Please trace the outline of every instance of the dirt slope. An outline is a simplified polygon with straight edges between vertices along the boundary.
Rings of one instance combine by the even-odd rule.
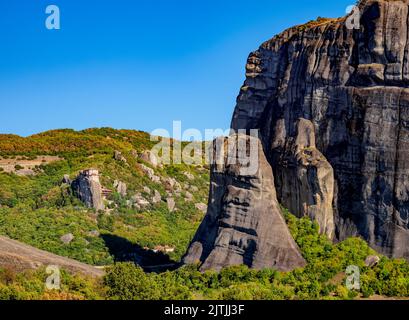
[[[55,265],[60,267],[63,269],[73,273],[80,273],[95,277],[103,276],[104,271],[95,267],[67,258],[63,257],[41,250],[35,248],[5,237],[0,236],[0,267],[6,267],[11,268],[17,271],[21,271],[29,269],[35,269],[42,266]]]

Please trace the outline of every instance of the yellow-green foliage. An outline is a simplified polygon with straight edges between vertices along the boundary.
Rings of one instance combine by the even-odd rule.
[[[61,273],[61,288],[58,290],[50,290],[46,288],[45,284],[48,276],[43,268],[36,271],[28,271],[16,274],[12,269],[0,269],[0,300],[96,300],[105,298],[105,289],[102,283],[101,279],[94,279],[79,275],[72,275],[62,270]]]
[[[270,269],[252,270],[244,266],[234,266],[222,269],[221,272],[208,271],[203,273],[198,271],[198,266],[192,265],[182,267],[172,272],[156,273],[146,273],[140,268],[131,263],[118,263],[108,268],[106,276],[99,281],[85,278],[81,276],[72,276],[64,272],[62,291],[47,291],[44,287],[45,275],[43,270],[16,274],[9,270],[0,271],[0,299],[103,299],[126,300],[168,300],[173,299],[254,300],[335,299],[353,299],[360,296],[367,297],[375,294],[387,297],[409,297],[409,264],[403,260],[391,260],[383,257],[378,265],[372,268],[365,267],[364,262],[367,255],[374,253],[364,241],[356,238],[349,239],[334,246],[324,237],[319,235],[317,225],[305,218],[301,219],[285,214],[287,221],[294,236],[308,262],[307,267],[285,273]],[[349,264],[359,266],[361,273],[361,291],[351,291],[346,288],[344,271]]]
[[[161,168],[155,168],[155,174],[164,178],[174,178],[183,186],[188,183],[190,187],[196,187],[198,191],[186,190],[194,193],[192,202],[185,201],[184,190],[175,200],[178,211],[170,213],[165,201],[139,210],[127,207],[127,200],[139,192],[149,200],[156,189],[165,200],[167,196],[163,183],[154,183],[139,169],[138,163],[143,162],[134,155],[151,149],[154,144],[147,133],[137,131],[103,128],[101,129],[90,129],[78,132],[71,130],[55,130],[25,138],[9,135],[0,135],[0,156],[10,158],[32,158],[38,155],[57,155],[63,160],[39,166],[39,174],[32,176],[21,176],[11,173],[0,172],[0,234],[19,240],[39,248],[76,259],[90,264],[103,265],[112,263],[116,257],[104,243],[103,235],[112,235],[143,247],[153,248],[157,245],[175,247],[175,252],[169,254],[175,260],[180,259],[203,217],[203,213],[195,207],[195,203],[207,202],[209,174],[207,169],[183,164],[177,165],[166,165]],[[96,168],[101,172],[101,184],[115,192],[107,199],[114,202],[109,207],[113,209],[109,215],[99,215],[93,210],[88,209],[74,196],[70,187],[61,183],[63,176],[67,173],[73,180],[79,171],[88,168]],[[115,180],[119,180],[127,184],[128,195],[122,196],[116,192],[113,185]],[[66,233],[72,233],[75,238],[70,244],[63,244],[59,238]],[[128,162],[125,163],[114,159],[114,151],[119,150]],[[91,231],[98,231],[102,237],[94,237],[89,235]],[[183,172],[188,172],[194,176],[195,180],[189,180]],[[152,191],[151,195],[146,194],[142,189],[148,186]]]

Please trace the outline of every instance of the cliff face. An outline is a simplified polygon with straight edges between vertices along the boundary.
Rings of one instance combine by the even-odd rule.
[[[321,227],[321,231],[338,240],[353,236],[362,236],[375,249],[390,256],[409,258],[409,38],[408,1],[370,1],[360,2],[361,15],[360,28],[356,30],[348,28],[347,18],[321,21],[287,30],[264,44],[249,56],[246,71],[246,81],[240,92],[232,122],[232,129],[260,129],[262,143],[268,160],[274,172],[278,200],[298,216],[308,215],[317,220]]]
[[[234,135],[228,138],[216,140],[213,145],[213,161],[211,167],[211,185],[208,211],[182,262],[189,264],[198,262],[201,266],[201,270],[213,269],[218,270],[226,266],[244,264],[255,269],[272,268],[285,271],[304,266],[305,262],[295,242],[292,238],[282,215],[277,201],[273,175],[271,167],[266,158],[261,144],[257,138],[241,135]],[[246,170],[247,166],[238,154],[233,156],[229,153],[218,154],[216,150],[231,148],[236,151],[243,141],[246,144],[253,143],[255,153],[257,153],[258,163],[256,170]],[[236,157],[237,161],[231,161],[231,157]]]

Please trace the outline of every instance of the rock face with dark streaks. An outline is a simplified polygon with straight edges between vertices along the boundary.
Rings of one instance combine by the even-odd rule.
[[[361,236],[375,249],[388,256],[409,258],[409,37],[408,0],[370,0],[359,3],[360,25],[354,30],[349,24],[351,16],[339,19],[320,19],[315,22],[289,29],[265,43],[249,56],[246,69],[246,80],[240,92],[232,122],[232,129],[259,129],[264,150],[275,177],[278,199],[298,216],[308,215],[319,222],[322,232],[339,241],[351,236]],[[237,202],[244,201],[245,197],[237,195]],[[235,193],[227,192],[226,198],[233,197]],[[255,212],[256,208],[248,207],[249,211]]]
[[[265,156],[259,139],[244,135],[232,135],[231,137],[216,139],[213,145],[213,158],[211,166],[211,185],[208,211],[183,260],[185,264],[199,263],[201,270],[213,269],[218,270],[226,266],[244,264],[254,269],[271,268],[287,271],[305,265],[305,261],[301,255],[295,242],[292,238],[282,215],[277,201],[272,170]],[[239,153],[227,152],[227,150],[236,150],[242,141],[246,145],[252,145],[254,149],[248,148],[255,156],[255,164]],[[216,152],[222,149],[226,152]]]
[[[334,218],[332,206],[334,193],[334,178],[333,169],[321,152],[316,148],[314,126],[312,122],[301,117],[296,124],[296,134],[294,138],[282,139],[286,142],[280,145],[280,139],[276,140],[275,148],[280,148],[281,152],[274,154],[274,161],[276,164],[275,181],[282,187],[278,189],[281,202],[286,208],[300,217],[307,215],[312,219],[318,222],[321,232],[325,234],[330,238],[333,238],[335,229],[334,222]],[[282,123],[277,126],[278,131],[283,129]]]
[[[76,179],[72,183],[72,188],[74,192],[77,196],[86,206],[90,208],[94,208],[97,210],[104,210],[105,208],[102,192],[102,188],[99,177],[99,171],[94,169],[90,169],[81,171]]]

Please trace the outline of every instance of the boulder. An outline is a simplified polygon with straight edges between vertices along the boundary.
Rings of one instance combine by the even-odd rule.
[[[66,174],[63,176],[62,183],[65,184],[71,185],[72,182],[69,175],[67,174]]]
[[[368,256],[365,260],[365,264],[366,266],[371,268],[375,266],[380,262],[380,258],[378,256],[372,255],[370,256]]]
[[[194,175],[190,173],[185,171],[185,172],[182,173],[190,180],[194,180],[195,179]]]
[[[160,177],[159,177],[155,175],[155,171],[151,168],[148,167],[143,164],[138,164],[138,166],[141,170],[141,171],[147,175],[150,180],[156,183],[160,183]]]
[[[124,157],[120,151],[115,150],[114,153],[114,158],[117,162],[118,161],[122,162],[127,163],[127,161],[125,157]]]
[[[124,197],[125,196],[127,195],[127,187],[126,183],[116,180],[115,180],[113,185],[114,187],[120,195]]]
[[[131,198],[132,202],[136,207],[141,208],[145,207],[151,204],[150,203],[150,202],[143,197],[140,193],[138,193]]]
[[[97,230],[92,230],[88,232],[88,236],[93,237],[98,237],[100,236],[100,232]]]
[[[195,203],[195,208],[204,213],[206,213],[207,209],[207,205],[203,203],[197,203],[196,205]]]
[[[186,191],[185,194],[185,201],[188,202],[189,202],[193,201],[193,196],[190,192]]]
[[[152,198],[152,202],[153,204],[157,204],[157,203],[161,202],[162,198],[161,199],[161,194],[156,190],[154,190],[154,196]]]
[[[148,150],[146,150],[140,155],[140,159],[148,163],[154,167],[158,167],[159,163],[157,156],[152,152]]]
[[[60,237],[60,239],[64,244],[68,244],[72,242],[74,239],[74,235],[71,233],[67,233],[69,234],[66,234]]]

